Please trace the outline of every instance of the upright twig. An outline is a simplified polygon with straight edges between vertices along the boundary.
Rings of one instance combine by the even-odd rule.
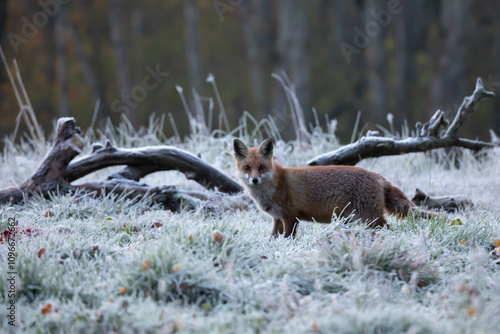
[[[181,86],[177,85],[175,87],[181,99],[183,106],[188,118],[191,133],[194,134],[196,133],[196,121],[191,112],[188,105],[185,97],[183,93],[183,89]]]
[[[16,124],[14,132],[11,139],[14,140],[17,134],[19,128],[21,117],[23,118],[30,133],[31,138],[34,142],[38,141],[41,145],[41,147],[45,148],[45,139],[43,135],[43,132],[36,118],[36,115],[32,106],[24,85],[16,60],[13,61],[17,82],[16,81],[11,72],[2,48],[0,46],[0,55],[8,75],[9,79],[14,91],[14,93],[20,109],[18,116],[16,118]],[[22,94],[22,98],[18,88],[18,84]]]
[[[296,135],[297,140],[301,143],[307,143],[308,141],[307,136],[308,132],[306,126],[304,114],[301,106],[296,95],[295,89],[283,72],[282,76],[273,73],[272,76],[274,78],[281,84],[285,91],[288,102],[290,107],[290,111],[292,118]]]
[[[215,81],[215,79],[212,73],[209,73],[208,77],[207,77],[206,81],[212,84],[220,110],[220,116],[222,119],[227,132],[231,131],[230,130],[229,123],[227,116],[217,85]]]

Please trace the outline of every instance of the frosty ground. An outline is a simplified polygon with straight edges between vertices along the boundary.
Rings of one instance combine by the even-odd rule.
[[[380,173],[411,197],[417,187],[432,195],[460,194],[470,198],[475,206],[449,215],[463,222],[452,225],[439,221],[389,219],[390,228],[374,231],[348,219],[335,219],[328,225],[301,222],[296,240],[270,239],[271,219],[252,206],[240,210],[242,198],[223,196],[217,200],[227,206],[225,210],[207,210],[207,204],[200,202],[197,208],[176,213],[149,206],[146,200],[135,203],[122,197],[91,199],[80,194],[33,199],[22,205],[0,206],[0,230],[4,231],[9,217],[15,217],[20,225],[40,229],[43,233],[31,237],[20,235],[16,242],[17,297],[15,330],[22,332],[53,333],[161,332],[232,333],[495,333],[500,325],[500,245],[494,242],[500,238],[500,152],[499,148],[477,155],[464,150],[457,169],[449,160],[422,153],[365,160],[359,166]],[[263,136],[228,134],[205,137],[194,135],[180,142],[162,137],[155,130],[132,134],[117,131],[100,136],[110,138],[117,146],[132,147],[162,144],[172,144],[197,154],[230,175],[235,175],[231,141],[237,136],[251,144],[257,144]],[[21,183],[33,173],[50,143],[42,150],[34,144],[11,145],[8,141],[0,160],[0,189]],[[313,157],[340,146],[333,133],[310,134],[310,144],[277,141],[276,160],[286,166],[300,166]],[[143,181],[151,185],[175,184],[180,189],[206,190],[176,171],[149,175]],[[0,247],[0,305],[7,304],[7,247],[4,243]],[[14,330],[8,323],[6,306],[0,308],[0,333]],[[87,176],[85,180],[101,180],[110,169]],[[217,230],[226,236],[223,242],[216,242],[212,234]],[[87,153],[96,135],[86,135]]]

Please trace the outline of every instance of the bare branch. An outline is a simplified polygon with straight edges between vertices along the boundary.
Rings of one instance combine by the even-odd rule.
[[[454,120],[450,127],[445,131],[447,122],[444,118],[444,113],[438,110],[430,120],[430,121],[424,124],[417,123],[417,137],[413,137],[402,139],[397,139],[385,137],[381,137],[367,136],[360,138],[357,142],[347,145],[336,150],[322,155],[308,161],[308,165],[354,165],[363,159],[383,156],[398,155],[413,152],[423,152],[435,149],[454,146],[461,147],[477,151],[486,148],[491,148],[495,146],[493,143],[489,143],[461,138],[456,137],[456,134],[465,119],[470,113],[474,111],[480,101],[484,98],[494,96],[494,93],[485,90],[481,80],[478,78],[475,89],[472,95],[466,98],[460,107]]]
[[[444,117],[444,113],[442,110],[438,110],[433,116],[429,122],[429,128],[428,135],[430,136],[437,137],[439,131],[441,127],[445,126],[447,122]]]
[[[452,123],[448,129],[445,135],[447,137],[451,137],[455,136],[459,129],[462,125],[467,116],[474,111],[481,100],[488,97],[492,97],[495,95],[493,92],[485,90],[482,80],[479,77],[476,82],[476,86],[474,91],[471,96],[465,97]]]
[[[171,146],[159,146],[128,149],[124,148],[116,148],[107,140],[105,148],[100,145],[94,145],[93,152],[88,155],[69,164],[64,177],[69,183],[97,170],[111,166],[124,165],[129,166],[120,173],[123,177],[134,180],[138,180],[148,174],[159,171],[172,170],[178,170],[184,173],[190,179],[194,180],[208,188],[218,188],[221,192],[234,193],[241,192],[241,188],[237,182],[208,163],[188,152]]]

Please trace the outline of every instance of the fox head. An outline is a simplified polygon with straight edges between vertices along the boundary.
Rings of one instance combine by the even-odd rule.
[[[237,139],[234,140],[234,154],[236,161],[236,165],[239,172],[238,176],[245,185],[250,186],[257,186],[263,184],[264,182],[272,179],[273,165],[273,157],[274,141],[272,138],[268,138],[262,142],[259,147],[248,147],[241,141]]]

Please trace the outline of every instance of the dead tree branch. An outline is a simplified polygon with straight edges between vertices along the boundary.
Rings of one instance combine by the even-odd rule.
[[[418,206],[423,206],[427,207],[431,209],[443,209],[448,212],[453,212],[459,209],[469,208],[473,207],[473,203],[469,199],[464,196],[454,196],[450,195],[446,196],[440,196],[432,197],[427,195],[419,189],[417,188],[414,196],[411,200]]]
[[[197,200],[207,200],[211,198],[208,193],[190,192],[176,190],[174,186],[153,187],[137,182],[143,177],[153,172],[166,170],[178,170],[184,173],[187,177],[196,181],[208,188],[218,188],[221,192],[230,193],[240,193],[241,189],[238,183],[211,165],[190,153],[176,148],[167,146],[149,147],[134,149],[115,148],[108,140],[105,146],[98,144],[93,144],[93,152],[78,160],[71,162],[81,151],[84,145],[80,129],[76,127],[74,118],[60,118],[57,123],[56,140],[51,150],[44,159],[35,173],[25,182],[18,186],[0,190],[0,203],[18,203],[31,196],[37,194],[47,197],[54,192],[69,193],[81,190],[92,197],[112,193],[135,199],[147,197],[153,202],[160,204],[165,208],[176,212],[182,206],[192,207]],[[101,168],[123,164],[127,166],[120,172],[112,175],[105,182],[94,182],[75,185],[70,183]]]
[[[403,139],[398,139],[386,137],[370,136],[368,135],[361,138],[356,142],[345,146],[333,151],[314,158],[307,162],[308,165],[354,165],[363,159],[377,157],[395,155],[399,155],[412,152],[423,152],[435,149],[454,146],[461,147],[477,151],[486,148],[491,148],[495,146],[493,143],[489,143],[457,137],[457,133],[467,116],[474,111],[481,100],[485,98],[494,96],[494,92],[485,91],[482,80],[478,77],[475,89],[471,96],[465,97],[451,125],[447,128],[448,122],[444,119],[444,111],[438,110],[430,120],[423,125],[417,123],[417,136]]]
[[[188,179],[194,180],[207,188],[211,189],[218,188],[218,190],[227,193],[236,193],[241,192],[241,188],[237,182],[203,160],[188,152],[171,146],[155,146],[129,149],[123,148],[116,148],[108,140],[105,146],[98,144],[94,144],[90,154],[69,164],[64,176],[67,181],[71,182],[88,174],[95,171],[106,167],[120,165],[127,165],[124,169],[118,173],[113,175],[113,177],[120,176],[124,178],[137,181],[148,174],[159,171],[176,170],[183,172]]]

